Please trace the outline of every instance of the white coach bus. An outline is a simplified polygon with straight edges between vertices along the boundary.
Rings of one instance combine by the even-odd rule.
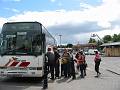
[[[37,22],[7,22],[9,23],[5,23],[2,28],[0,42],[1,40],[0,53],[0,75],[3,76],[21,77],[42,77],[44,73],[43,74],[44,68],[43,70],[45,54],[49,46],[54,46],[56,45],[56,41],[55,40],[52,36],[41,23]]]

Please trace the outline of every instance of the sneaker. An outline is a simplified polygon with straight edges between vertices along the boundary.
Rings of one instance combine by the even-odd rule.
[[[60,77],[55,77],[55,79],[60,79]]]
[[[100,76],[97,75],[93,77],[97,78]]]
[[[43,89],[47,89],[48,87],[47,86],[43,86]]]
[[[99,73],[101,72],[97,73],[98,78],[99,77],[101,73]]]
[[[79,76],[82,78],[84,78],[84,76],[82,75]]]

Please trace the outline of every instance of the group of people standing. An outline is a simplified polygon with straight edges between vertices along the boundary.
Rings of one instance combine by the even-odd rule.
[[[67,49],[64,49],[64,53],[63,51],[62,55],[59,54],[57,50],[57,48],[53,47],[55,48],[48,48],[48,52],[46,53],[46,57],[48,61],[48,68],[51,74],[51,78],[49,79],[55,80],[53,79],[59,78],[63,76],[66,78],[68,77],[68,78],[72,77],[72,79],[76,79],[75,65],[73,64],[76,63],[77,65],[77,67],[76,67],[79,72],[80,70],[80,77],[83,78],[86,76],[86,70],[87,64],[85,59],[85,55],[84,55],[83,51],[76,52],[78,53],[74,56],[76,57],[74,59],[73,56],[72,51],[68,51]],[[95,51],[95,60],[94,58],[95,64],[95,71],[97,72],[97,76],[98,75],[102,74],[99,72],[99,67],[101,59],[101,58],[97,51]]]
[[[50,71],[51,75],[51,79],[54,80],[55,78],[59,78],[59,74],[60,72],[59,68],[60,64],[59,60],[60,56],[58,52],[57,53],[57,48],[53,48],[53,51],[52,48],[48,48],[48,50],[46,54],[46,56],[48,63],[48,71]]]
[[[55,80],[53,79],[59,78],[63,76],[65,77],[65,78],[73,76],[72,77],[72,79],[75,79],[76,78],[75,73],[74,62],[72,53],[68,52],[66,48],[61,56],[60,54],[59,54],[57,50],[58,49],[54,47],[52,51],[52,48],[48,48],[48,53],[47,51],[46,56],[48,63],[48,68],[51,74],[51,78],[49,79]]]

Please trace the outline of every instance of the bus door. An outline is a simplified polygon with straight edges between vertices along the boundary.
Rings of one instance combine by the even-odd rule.
[[[45,34],[42,34],[42,53],[45,53],[46,51],[46,43]]]

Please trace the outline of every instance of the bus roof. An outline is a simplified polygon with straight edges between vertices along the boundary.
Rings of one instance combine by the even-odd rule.
[[[1,33],[6,32],[11,32],[15,31],[13,32],[21,31],[25,31],[23,32],[28,31],[38,31],[43,28],[40,28],[38,29],[39,24],[40,26],[44,26],[40,23],[38,22],[6,22],[8,23],[4,23],[2,29]],[[36,25],[37,25],[37,26],[36,27]]]
[[[40,22],[34,21],[27,21],[23,22],[8,22],[3,24],[10,24],[21,23],[38,23],[42,25]]]

